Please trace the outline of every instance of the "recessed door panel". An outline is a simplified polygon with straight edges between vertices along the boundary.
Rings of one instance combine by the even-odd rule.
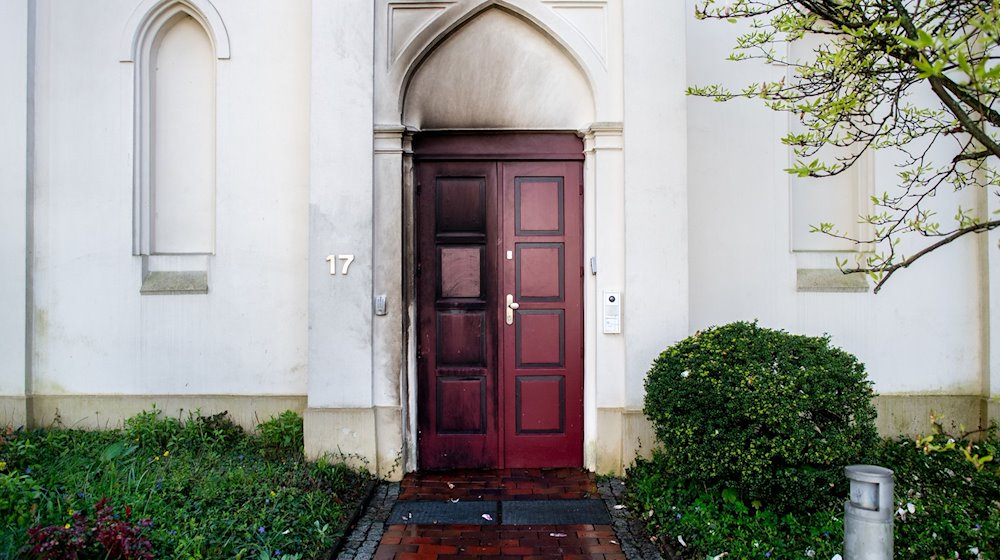
[[[501,271],[503,292],[516,294],[514,327],[501,325],[502,401],[504,459],[506,467],[580,466],[582,461],[583,373],[582,350],[582,203],[580,165],[572,162],[511,162],[501,166],[499,173],[502,191],[502,247],[515,247],[516,262],[505,261]]]
[[[516,431],[520,435],[534,434],[538,435],[559,434],[565,430],[565,376],[539,376],[519,375],[516,379],[516,398],[515,405],[517,417]]]
[[[416,179],[420,187],[415,202],[417,244],[416,271],[418,347],[418,422],[419,462],[422,469],[471,468],[494,468],[500,463],[497,403],[496,310],[492,303],[497,297],[495,277],[496,246],[487,242],[489,234],[496,231],[496,163],[438,163],[416,167]]]
[[[582,164],[578,161],[451,161],[434,151],[426,162],[417,157],[415,173],[416,258],[419,462],[421,469],[581,466],[583,442],[582,291]]]
[[[520,235],[562,235],[564,230],[565,210],[563,206],[564,177],[543,176],[542,177],[515,177],[514,182],[514,206],[515,234]]]
[[[485,311],[463,311],[449,310],[438,313],[437,330],[437,364],[442,367],[453,366],[473,366],[486,367],[486,334],[487,330],[486,315]]]
[[[480,375],[472,377],[439,377],[437,381],[437,429],[442,434],[484,434],[487,426],[486,411],[486,379]]]
[[[519,301],[562,301],[564,297],[565,277],[565,263],[564,252],[565,248],[563,243],[517,243],[515,250],[515,292]]]
[[[487,177],[452,177],[445,176],[437,178],[434,187],[434,197],[436,205],[436,229],[438,233],[476,233],[485,234],[486,229],[487,193]]]
[[[484,294],[482,290],[482,278],[485,265],[485,248],[481,245],[474,246],[444,246],[439,248],[440,278],[439,285],[441,290],[440,297],[445,298],[483,298]]]
[[[515,365],[518,369],[525,368],[565,368],[565,311],[560,309],[534,309],[532,310],[517,310],[515,317],[514,342],[515,346]]]

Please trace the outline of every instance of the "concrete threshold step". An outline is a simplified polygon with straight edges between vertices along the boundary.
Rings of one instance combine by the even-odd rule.
[[[401,501],[396,503],[388,519],[388,524],[417,525],[578,525],[582,524],[607,525],[612,522],[604,501],[595,499],[572,499],[568,500],[465,501]]]

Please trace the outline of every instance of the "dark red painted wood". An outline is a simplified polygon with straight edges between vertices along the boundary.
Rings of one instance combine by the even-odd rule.
[[[501,164],[503,249],[513,251],[513,260],[504,259],[501,267],[502,293],[511,293],[518,304],[512,327],[500,320],[501,348],[503,436],[505,468],[582,466],[583,384],[582,236],[581,165],[575,162],[532,162]]]
[[[487,160],[549,148],[544,154],[582,154],[580,140],[571,135],[523,134],[477,137],[436,136],[414,143],[418,189],[416,205],[418,278],[417,282],[419,466],[423,469],[581,466],[583,436],[582,297],[582,207],[580,162],[545,160],[530,162]],[[518,305],[512,326],[505,321],[506,295],[511,293]],[[450,149],[459,161],[443,160]]]
[[[496,230],[496,163],[444,163],[418,165],[416,172],[419,189],[416,202],[417,223],[418,387],[418,415],[420,466],[425,469],[443,469],[459,467],[489,468],[498,465],[497,372],[495,318],[496,283],[495,279],[496,246],[488,241]]]
[[[429,160],[433,159],[454,161],[471,159],[490,160],[513,160],[524,161],[547,160],[582,161],[584,157],[582,140],[575,135],[564,133],[495,133],[491,134],[442,132],[421,134],[413,139],[414,156],[418,159]]]

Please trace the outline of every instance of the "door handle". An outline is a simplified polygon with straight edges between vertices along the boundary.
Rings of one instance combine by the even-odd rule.
[[[506,325],[512,325],[514,321],[514,310],[519,309],[519,304],[515,302],[512,294],[506,294]]]

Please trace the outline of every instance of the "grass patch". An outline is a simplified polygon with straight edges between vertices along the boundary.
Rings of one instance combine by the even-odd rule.
[[[848,495],[830,490],[827,505],[790,511],[775,509],[771,504],[746,502],[736,491],[702,488],[677,482],[681,478],[664,466],[662,449],[650,461],[640,460],[628,471],[627,502],[631,511],[641,518],[667,558],[685,559],[742,558],[813,558],[827,560],[843,554],[844,515],[843,504]],[[1000,559],[1000,471],[991,456],[999,457],[1000,445],[995,429],[979,442],[951,438],[937,430],[932,440],[901,438],[881,440],[863,461],[893,469],[895,484],[895,554],[900,558],[953,559]]]
[[[371,475],[331,461],[306,462],[302,455],[301,418],[289,412],[258,426],[258,434],[246,434],[223,414],[206,417],[194,412],[185,419],[168,418],[155,408],[129,419],[122,429],[103,431],[52,429],[6,433],[0,440],[0,558],[55,558],[59,555],[29,554],[29,528],[55,527],[46,535],[54,540],[90,539],[82,546],[103,552],[99,558],[142,558],[121,553],[106,555],[111,548],[97,542],[102,511],[106,519],[128,523],[128,527],[118,526],[107,538],[124,542],[133,528],[150,543],[154,558],[323,558],[344,532],[347,518],[363,498]]]

